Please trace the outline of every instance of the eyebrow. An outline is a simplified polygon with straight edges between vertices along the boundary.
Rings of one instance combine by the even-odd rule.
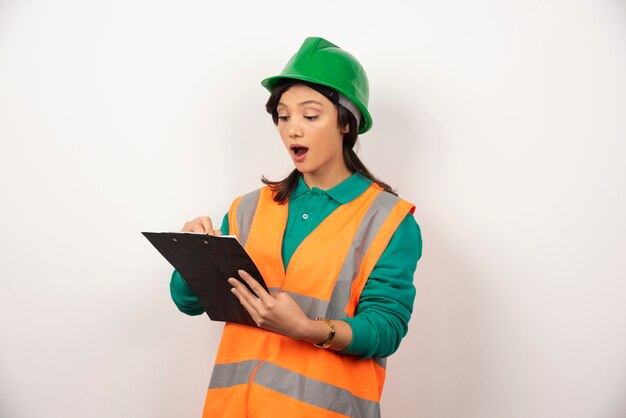
[[[308,104],[316,104],[322,106],[324,105],[320,102],[315,100],[308,100],[306,101],[305,101],[298,103],[298,107],[299,105],[300,107]],[[287,105],[282,102],[279,102],[277,106],[289,107]]]

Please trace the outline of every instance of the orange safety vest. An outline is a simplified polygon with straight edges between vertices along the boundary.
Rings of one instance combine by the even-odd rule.
[[[311,319],[321,316],[335,320],[354,316],[361,292],[366,281],[397,228],[408,213],[414,210],[413,205],[386,192],[373,183],[356,199],[339,207],[305,238],[294,253],[285,272],[282,257],[282,243],[288,215],[288,206],[276,203],[269,188],[265,187],[236,199],[229,210],[228,217],[230,233],[236,235],[259,269],[271,292],[288,292]],[[361,417],[366,418],[381,416],[379,404],[385,376],[385,359],[361,359],[356,356],[318,348],[307,342],[294,339],[261,329],[227,322],[223,333],[205,402],[203,418],[227,417],[280,418],[286,417],[311,418]]]

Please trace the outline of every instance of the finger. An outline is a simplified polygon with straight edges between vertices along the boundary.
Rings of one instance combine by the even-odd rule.
[[[236,291],[241,300],[245,300],[251,306],[255,307],[255,310],[260,300],[253,294],[249,290],[242,282],[232,277],[227,280],[233,287]]]
[[[255,322],[257,326],[261,327],[262,311],[265,309],[259,299],[251,293],[245,285],[237,279],[229,278],[229,283],[234,286],[231,291],[239,300],[242,305],[250,315]]]
[[[221,230],[217,229],[213,231],[214,235],[219,236],[223,235],[222,234]]]
[[[196,219],[201,222],[200,223],[203,229],[203,231],[198,231],[200,232],[204,232],[210,235],[213,235],[213,231],[214,231],[211,219],[208,217],[202,217]]]
[[[237,288],[232,288],[231,291],[235,297],[236,297],[240,300],[239,301],[244,308],[250,315],[257,325],[259,325],[259,321],[257,317],[257,312],[256,308],[249,303],[239,292]]]
[[[209,217],[199,217],[185,223],[183,227],[182,232],[202,233],[206,233],[211,234],[206,231],[213,231],[212,223]]]
[[[263,303],[267,305],[271,303],[273,298],[250,274],[243,270],[238,270],[238,273],[240,276],[248,285]]]
[[[186,222],[181,230],[183,232],[193,232],[193,226],[192,222]]]

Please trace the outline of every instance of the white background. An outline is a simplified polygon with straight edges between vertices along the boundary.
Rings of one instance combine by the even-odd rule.
[[[1,1],[0,7],[0,414],[3,418],[74,417],[199,417],[221,328],[205,316],[188,317],[178,312],[169,297],[169,266],[141,235],[140,231],[178,230],[187,219],[206,214],[220,220],[234,197],[259,186],[261,174],[279,179],[292,165],[263,106],[268,94],[259,84],[262,78],[278,73],[306,36],[323,36],[356,55],[369,73],[374,128],[361,138],[360,154],[374,173],[398,188],[401,195],[414,202],[425,245],[415,278],[418,294],[408,336],[389,364],[382,406],[385,417],[452,418],[620,418],[626,416],[626,142],[626,4],[619,0],[389,1],[238,2],[118,0]]]

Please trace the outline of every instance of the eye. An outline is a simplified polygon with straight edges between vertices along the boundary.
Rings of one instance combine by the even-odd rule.
[[[320,116],[316,115],[314,116],[304,116],[305,119],[309,121],[313,121],[317,119]]]
[[[280,115],[276,118],[280,121],[286,122],[289,118],[289,116],[284,115]]]

